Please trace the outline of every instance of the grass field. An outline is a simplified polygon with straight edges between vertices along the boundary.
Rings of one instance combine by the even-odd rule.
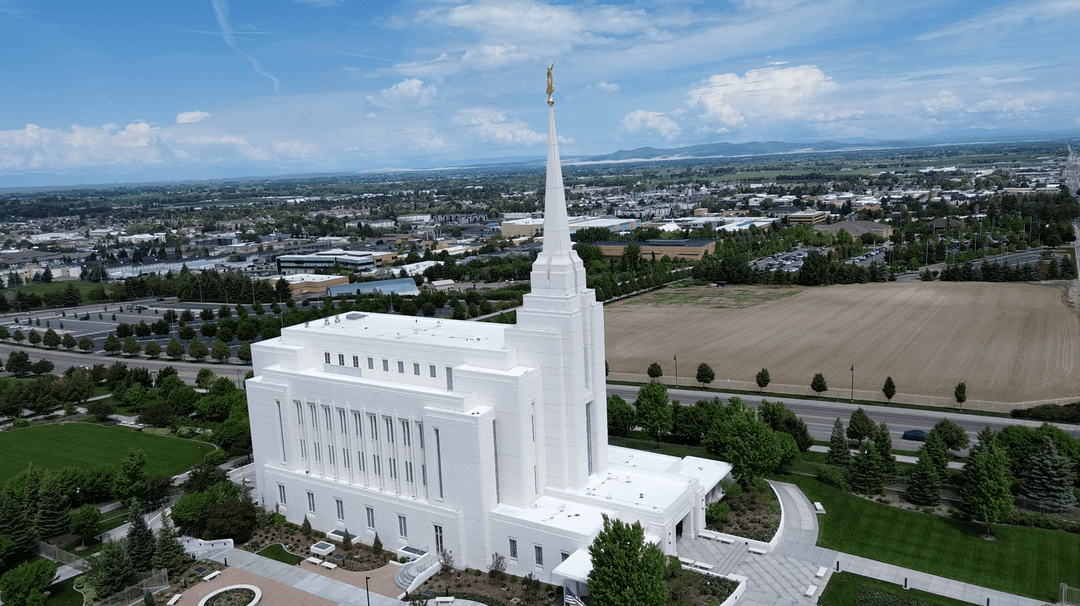
[[[820,598],[820,606],[851,606],[859,604],[857,598],[861,587],[869,587],[890,595],[899,596],[926,606],[970,606],[970,603],[913,589],[904,590],[901,586],[847,572],[839,572],[832,575]]]
[[[997,541],[984,541],[985,525],[927,515],[872,502],[829,487],[808,476],[790,475],[783,479],[798,485],[810,500],[823,503],[828,515],[818,517],[820,528],[818,546],[856,555],[961,581],[1050,602],[1057,600],[1059,582],[1075,586],[1080,585],[1080,535],[1058,531],[998,525],[993,528]]]
[[[42,468],[54,469],[69,466],[87,466],[102,463],[117,465],[126,456],[128,448],[140,449],[146,453],[146,473],[150,475],[176,475],[201,462],[203,454],[214,449],[212,444],[140,433],[120,426],[105,427],[93,424],[45,425],[0,432],[0,451],[6,453],[0,459],[0,484],[22,471],[32,462]]]
[[[851,388],[851,366],[855,365],[854,388],[879,393],[886,377],[892,376],[900,393],[951,397],[958,382],[966,382],[968,399],[1002,402],[1021,402],[1080,395],[1080,322],[1076,311],[1065,302],[1062,289],[1056,285],[915,282],[831,286],[826,288],[734,287],[665,288],[605,307],[607,361],[612,373],[644,373],[651,362],[660,362],[667,376],[673,375],[673,357],[678,355],[681,376],[691,378],[702,361],[713,367],[717,383],[726,379],[752,382],[759,369],[768,368],[773,383],[808,386],[815,373],[822,372],[831,388],[824,396]]]
[[[287,552],[281,544],[275,544],[267,547],[258,552],[259,555],[291,565],[295,565],[304,559],[303,557]]]

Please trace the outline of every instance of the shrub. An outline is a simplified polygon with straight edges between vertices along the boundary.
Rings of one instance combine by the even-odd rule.
[[[706,506],[706,522],[708,526],[718,525],[719,526],[725,524],[729,521],[730,511],[728,503],[724,502],[715,502]]]
[[[203,458],[203,462],[218,466],[228,460],[228,454],[223,450],[218,449],[205,454]]]
[[[25,428],[30,426],[30,422],[26,419],[19,418],[21,419],[16,419],[13,423],[13,428]]]
[[[850,491],[850,487],[844,471],[834,466],[826,466],[820,470],[816,476],[818,480],[831,487],[846,491]]]

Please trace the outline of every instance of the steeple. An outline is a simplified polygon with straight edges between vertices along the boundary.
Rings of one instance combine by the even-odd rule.
[[[564,189],[554,116],[553,101],[550,96],[552,87],[549,80],[549,127],[543,248],[534,264],[531,275],[532,292],[557,295],[571,295],[581,292],[585,287],[585,273],[582,261],[572,247],[568,222]]]

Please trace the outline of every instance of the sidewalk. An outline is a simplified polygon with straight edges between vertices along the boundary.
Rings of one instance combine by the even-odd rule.
[[[777,546],[768,554],[761,556],[751,554],[737,543],[727,545],[704,539],[681,539],[677,547],[680,555],[713,564],[713,571],[722,574],[730,572],[747,578],[747,589],[740,601],[746,606],[790,606],[815,603],[839,563],[838,569],[903,586],[906,578],[908,587],[980,605],[1005,606],[1042,606],[1043,602],[949,579],[823,548],[817,546],[818,520],[812,504],[796,485],[770,481],[780,498],[784,509],[782,534]],[[816,587],[811,597],[805,595],[811,585]],[[827,569],[822,578],[816,576],[820,568]]]

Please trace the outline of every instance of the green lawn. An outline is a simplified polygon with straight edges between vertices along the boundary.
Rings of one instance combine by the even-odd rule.
[[[986,531],[984,525],[913,512],[869,501],[829,487],[810,477],[792,474],[782,479],[798,485],[810,500],[821,502],[829,514],[818,517],[820,527],[819,546],[994,589],[1052,602],[1057,599],[1059,582],[1080,587],[1080,535],[1042,529],[996,525],[993,529],[997,541],[987,541],[979,537]]]
[[[281,544],[275,544],[267,547],[258,552],[258,555],[279,561],[291,565],[295,565],[304,559],[303,557],[287,552]]]
[[[869,587],[890,595],[894,595],[916,602],[921,606],[971,606],[970,603],[913,589],[904,590],[901,586],[847,572],[839,572],[832,575],[828,584],[822,593],[820,599],[821,606],[853,606],[861,603],[857,600],[860,589],[865,586]]]
[[[50,594],[45,606],[83,606],[83,595],[78,591],[74,589],[75,578],[73,577],[55,584],[46,589]]]
[[[126,455],[128,448],[141,449],[146,455],[145,472],[150,475],[174,475],[184,472],[201,461],[204,454],[213,450],[213,446],[206,443],[141,433],[119,426],[106,427],[94,424],[73,423],[62,425],[46,425],[6,431],[0,434],[0,451],[6,453],[0,459],[0,484],[27,468],[29,461],[42,468],[55,469],[70,466],[88,466],[101,463],[118,465]]]

